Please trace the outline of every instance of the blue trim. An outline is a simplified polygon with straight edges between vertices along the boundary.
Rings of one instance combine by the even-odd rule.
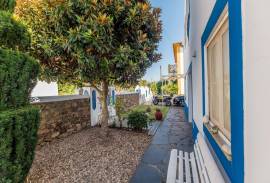
[[[193,138],[195,141],[199,132],[198,128],[193,118],[192,123],[192,132]]]
[[[217,148],[215,143],[213,142],[212,137],[208,130],[204,130],[204,131],[214,150],[222,164],[225,170],[233,183],[244,183],[244,122],[243,117],[244,113],[243,108],[243,66],[242,43],[242,25],[241,4],[241,0],[217,0],[203,34],[201,40],[202,62],[202,83],[203,111],[203,115],[205,115],[205,73],[204,68],[205,64],[204,57],[204,47],[212,31],[224,9],[228,2],[229,19],[229,23],[230,65],[230,77],[231,113],[231,132],[232,164],[230,167],[223,159],[224,154]]]
[[[186,119],[188,120],[189,116],[189,109],[185,101],[184,106],[184,110]]]
[[[94,89],[92,92],[92,109],[95,110],[96,108],[96,92]]]
[[[233,161],[233,165],[232,170],[234,174],[233,182],[242,183],[244,182],[244,121],[243,90],[243,65],[242,30],[242,25],[241,4],[241,0],[229,0],[229,25],[231,34],[229,35],[230,37],[230,81],[231,115],[231,138]]]
[[[115,105],[115,90],[112,90],[112,104]]]
[[[210,144],[216,155],[223,167],[225,171],[231,180],[233,179],[232,166],[232,162],[227,159],[220,147],[215,140],[212,135],[204,125],[203,124],[203,129],[204,133],[206,136]]]

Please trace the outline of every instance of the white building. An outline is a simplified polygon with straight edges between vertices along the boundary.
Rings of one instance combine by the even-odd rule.
[[[135,88],[135,92],[139,93],[140,95],[140,103],[151,102],[153,97],[153,96],[152,92],[150,88],[146,86],[141,86],[137,85]]]
[[[174,58],[176,66],[177,74],[178,78],[177,79],[178,90],[177,94],[180,95],[184,95],[185,93],[185,79],[183,78],[179,78],[179,76],[184,74],[184,67],[183,50],[183,44],[179,42],[180,43],[174,43],[173,46]]]
[[[58,87],[57,82],[54,82],[48,83],[44,81],[38,81],[37,85],[36,85],[32,91],[31,95],[32,97],[47,96],[58,96]]]
[[[270,97],[270,56],[269,52],[270,32],[270,13],[269,9],[270,5],[270,0],[186,0],[185,17],[184,68],[186,75],[186,110],[190,120],[193,124],[194,138],[197,133],[201,133],[205,138],[225,178],[234,183],[270,183],[270,142],[267,140],[270,135],[269,131],[270,125],[269,109]],[[214,134],[213,129],[214,125],[218,130],[218,133]]]

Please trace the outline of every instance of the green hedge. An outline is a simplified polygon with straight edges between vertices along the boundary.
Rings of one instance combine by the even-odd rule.
[[[32,163],[34,156],[34,152],[35,146],[37,142],[37,132],[39,125],[39,109],[34,107],[29,106],[20,109],[5,111],[0,112],[0,183],[8,182],[17,183],[24,182],[24,180],[27,175]]]
[[[37,61],[31,57],[25,54],[20,53],[9,50],[5,50],[0,48],[0,104],[0,111],[10,108],[15,108],[23,106],[28,105],[31,92],[37,81],[37,77],[39,72],[39,65]]]
[[[2,47],[9,48],[13,49],[26,50],[30,47],[31,37],[27,29],[23,24],[19,22],[14,19],[11,13],[4,11],[0,11],[0,46]]]
[[[128,126],[135,130],[139,130],[140,131],[144,129],[142,128],[147,128],[147,124],[149,120],[148,116],[145,112],[137,111],[133,111],[129,113],[128,118]]]
[[[14,8],[16,4],[16,0],[0,0],[0,10],[9,11],[13,12]]]

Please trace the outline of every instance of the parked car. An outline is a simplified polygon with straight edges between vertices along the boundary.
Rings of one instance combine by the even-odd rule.
[[[185,97],[182,95],[180,95],[173,98],[173,105],[184,107],[185,103]]]
[[[164,102],[166,106],[171,106],[172,104],[172,100],[171,102],[172,98],[173,97],[167,96],[162,96],[164,97],[160,96],[154,96],[152,101],[154,105],[158,105],[158,104],[163,102],[163,104]]]

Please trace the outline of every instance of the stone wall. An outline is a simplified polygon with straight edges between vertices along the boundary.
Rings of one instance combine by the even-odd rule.
[[[49,98],[46,100],[33,104],[40,107],[41,111],[41,116],[40,127],[38,133],[39,139],[37,144],[42,144],[46,142],[49,142],[56,138],[60,138],[65,137],[71,134],[79,131],[85,128],[90,125],[90,111],[89,98],[82,96],[71,96],[69,97],[59,97]]]
[[[131,108],[139,105],[140,103],[140,98],[139,93],[124,93],[122,94],[117,94],[116,96],[116,100],[121,100],[123,105],[124,105],[124,107],[126,110],[131,109]]]

